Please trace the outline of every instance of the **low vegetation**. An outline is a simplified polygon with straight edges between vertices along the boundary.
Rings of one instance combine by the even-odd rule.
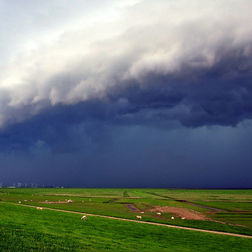
[[[81,215],[72,213],[65,213],[44,209],[40,211],[35,208],[25,207],[26,205],[69,210],[77,212],[119,217],[136,220],[136,216],[141,216],[143,221],[171,224],[175,225],[228,232],[241,234],[252,235],[252,190],[179,190],[157,189],[33,189],[13,189],[1,188],[0,193],[0,251],[25,251],[29,250],[60,251],[68,250],[75,251],[105,250],[124,251],[236,251],[252,251],[252,239],[248,238],[233,237],[185,230],[175,229],[159,226],[108,219],[88,215],[87,221],[81,221]],[[197,214],[203,218],[190,218],[190,216],[197,216]]]

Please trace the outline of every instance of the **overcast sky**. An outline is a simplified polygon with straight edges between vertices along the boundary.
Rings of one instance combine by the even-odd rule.
[[[252,2],[248,0],[222,0],[218,1],[186,0],[74,0],[42,0],[0,0],[0,183],[21,182],[70,186],[145,187],[252,187],[252,25]]]

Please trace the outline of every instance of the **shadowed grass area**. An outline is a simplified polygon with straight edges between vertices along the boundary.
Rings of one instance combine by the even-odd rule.
[[[56,212],[48,210],[44,210],[40,211],[32,208],[26,208],[22,206],[16,206],[5,203],[0,204],[0,251],[28,251],[30,250],[43,251],[104,251],[108,250],[115,251],[246,251],[251,251],[252,245],[252,239],[233,237],[196,232],[192,231],[180,230],[157,226],[139,223],[134,223],[89,216],[85,222],[80,220],[81,215],[76,214]]]

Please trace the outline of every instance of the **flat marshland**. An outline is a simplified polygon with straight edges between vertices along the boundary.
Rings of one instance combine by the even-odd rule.
[[[52,189],[43,188],[33,189],[16,189],[0,188],[0,251],[29,251],[33,250],[46,251],[147,251],[252,251],[252,224],[252,190],[192,190],[158,189],[85,189],[72,188]],[[159,223],[182,227],[188,227],[201,230],[195,231],[165,226],[155,225]],[[208,233],[208,230],[221,232],[225,234]],[[81,219],[82,214],[86,214],[87,218],[84,222]],[[43,207],[42,211],[35,207]],[[106,217],[117,217],[112,219]],[[141,219],[136,218],[141,215]]]

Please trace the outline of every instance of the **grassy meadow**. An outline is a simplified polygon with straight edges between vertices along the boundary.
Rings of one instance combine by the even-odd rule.
[[[141,215],[143,221],[161,223],[241,234],[252,235],[252,190],[191,190],[157,189],[81,189],[72,188],[52,189],[43,188],[33,189],[19,188],[15,189],[7,188],[0,188],[0,251],[27,251],[31,250],[52,251],[88,251],[92,250],[105,251],[109,250],[120,251],[252,251],[252,239],[184,230],[118,220],[108,219],[89,215],[86,221],[80,221],[80,214],[58,212],[44,209],[40,211],[35,208],[28,208],[23,205],[28,205],[67,210],[78,212],[118,217],[136,220],[136,215]],[[202,217],[199,219],[190,218],[190,213]],[[181,213],[187,217],[183,219]],[[160,216],[156,213],[160,211]]]

